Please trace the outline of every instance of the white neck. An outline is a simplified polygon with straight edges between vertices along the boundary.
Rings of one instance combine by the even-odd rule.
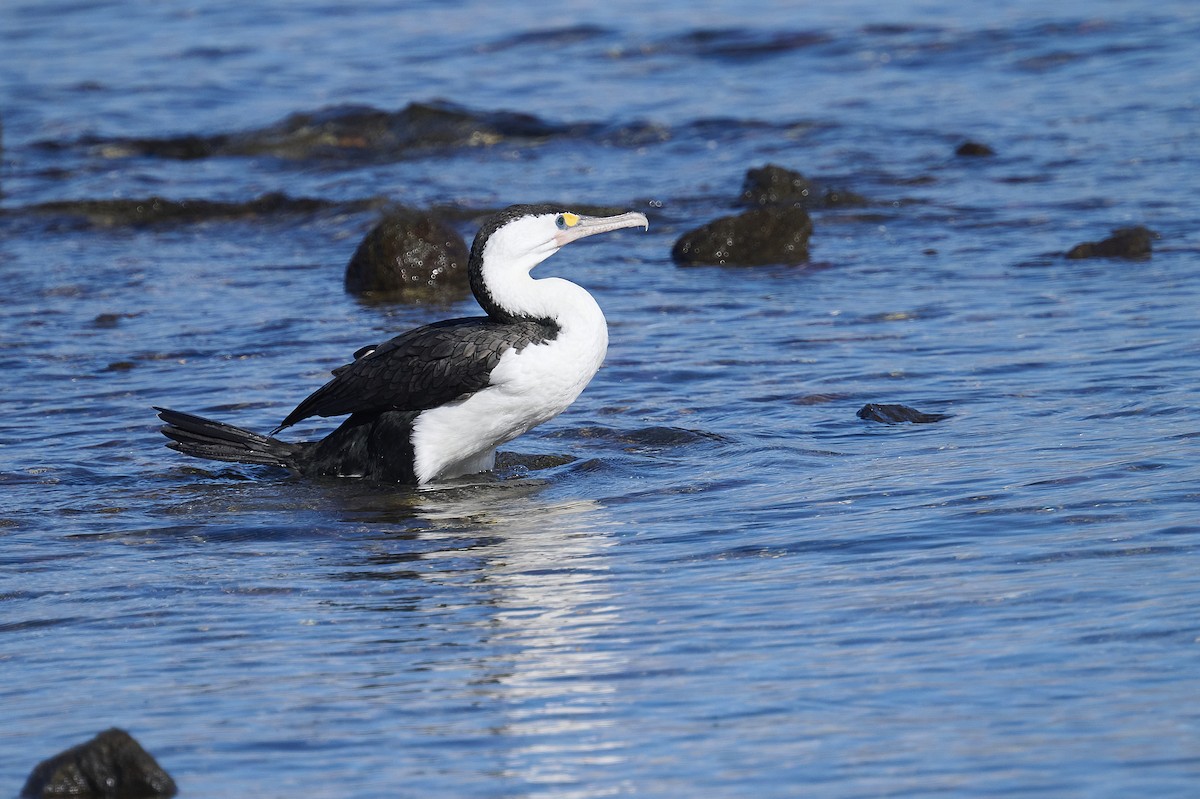
[[[590,293],[576,284],[558,277],[535,279],[523,268],[508,267],[488,284],[493,300],[512,316],[550,321],[559,328],[558,339],[575,350],[587,364],[579,363],[580,367],[588,370],[588,379],[598,369],[606,354],[608,342],[607,324],[601,309]]]
[[[506,312],[513,316],[552,320],[561,324],[570,316],[573,309],[584,306],[600,311],[593,298],[582,287],[560,278],[534,279],[530,273],[536,266],[557,252],[559,248],[551,243],[535,251],[518,254],[503,251],[506,241],[493,239],[484,254],[483,278],[492,300]]]
[[[508,312],[515,316],[549,320],[563,328],[570,326],[574,320],[597,318],[603,324],[603,314],[595,300],[585,289],[565,279],[554,277],[535,279],[528,275],[519,274],[501,286],[494,283],[490,286],[494,300]]]

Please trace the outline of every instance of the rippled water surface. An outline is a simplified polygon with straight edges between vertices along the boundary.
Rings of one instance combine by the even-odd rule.
[[[754,4],[586,3],[88,3],[0,1],[0,370],[0,795],[16,795],[33,764],[114,724],[132,731],[192,797],[1007,796],[1195,796],[1200,779],[1200,110],[1200,11],[1190,2]],[[540,268],[586,285],[606,310],[612,341],[606,366],[571,410],[509,446],[513,452],[574,457],[548,470],[510,464],[495,474],[424,492],[188,460],[163,448],[151,405],[170,405],[266,431],[358,347],[429,320],[477,312],[469,297],[433,305],[365,304],[342,292],[342,269],[384,202],[445,208],[468,237],[487,208],[550,199],[644,210],[652,226],[570,246]],[[682,232],[732,211],[746,170],[772,162],[869,202],[813,211],[812,261],[805,267],[676,268],[669,249]],[[152,150],[163,142],[215,143],[339,105],[398,112],[413,102],[458,110],[474,120],[507,111],[531,116],[525,132],[379,150],[342,138],[310,153],[224,151],[183,159]],[[248,201],[274,193],[320,201],[309,208],[165,219],[63,210],[67,201]],[[1149,260],[1066,260],[1066,250],[1132,224],[1158,232]],[[866,402],[901,403],[950,417],[938,423],[883,425],[855,417]],[[968,139],[990,145],[993,157],[955,156]]]

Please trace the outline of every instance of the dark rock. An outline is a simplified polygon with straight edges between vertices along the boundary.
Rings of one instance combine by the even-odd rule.
[[[284,157],[303,158],[328,154],[345,154],[357,151],[392,152],[421,148],[489,145],[511,138],[526,139],[541,139],[563,132],[562,128],[528,114],[502,111],[476,112],[448,103],[412,103],[397,112],[389,112],[369,107],[341,106],[310,113],[293,114],[273,127],[234,138],[231,142],[231,153],[244,155],[273,154]]]
[[[247,201],[235,202],[200,200],[171,200],[154,196],[142,199],[88,200],[56,201],[29,206],[23,209],[38,214],[77,218],[97,227],[140,226],[193,223],[215,220],[250,219],[289,213],[309,214],[328,209],[357,210],[377,203],[373,201],[340,203],[308,198],[293,198],[280,193],[268,193]]]
[[[714,441],[725,441],[721,435],[705,431],[667,426],[653,426],[632,430],[621,430],[605,426],[596,425],[562,430],[548,434],[551,438],[564,438],[593,439],[607,441],[625,446],[631,450],[650,448],[665,448]]]
[[[859,206],[869,204],[865,197],[852,192],[842,190],[822,189],[798,172],[773,164],[748,170],[744,179],[739,204],[754,206],[783,205],[796,205],[807,208],[850,205]]]
[[[112,328],[117,327],[122,318],[129,318],[131,314],[105,313],[101,313],[94,318],[92,323],[94,327],[103,328]]]
[[[345,287],[348,292],[356,294],[368,293],[393,299],[420,301],[444,297],[450,295],[463,296],[469,289],[467,267],[469,252],[463,239],[457,231],[430,213],[409,209],[400,209],[390,213],[371,230],[359,245],[348,264],[345,273]]]
[[[545,454],[530,454],[503,452],[498,452],[496,457],[495,468],[500,471],[520,468],[530,471],[537,471],[559,467],[576,461],[576,457],[563,455]]]
[[[610,29],[585,23],[579,25],[522,31],[489,44],[484,42],[476,45],[476,52],[492,53],[519,47],[536,47],[544,50],[574,44],[608,36],[614,32]]]
[[[1144,260],[1151,256],[1153,238],[1158,238],[1158,234],[1143,226],[1134,226],[1114,230],[1112,236],[1098,242],[1087,242],[1076,245],[1065,256],[1070,259],[1081,259],[1105,257]]]
[[[681,266],[706,265],[734,265],[749,266],[773,264],[798,264],[808,261],[808,241],[812,231],[812,222],[807,212],[802,208],[794,206],[766,206],[736,215],[719,218],[685,234],[676,242],[672,250],[672,259]]]
[[[759,59],[777,54],[828,43],[833,40],[830,34],[824,32],[801,30],[763,30],[738,26],[726,27],[722,26],[692,30],[651,45],[640,45],[655,51],[680,52],[704,58],[711,58],[733,62]]]
[[[127,312],[121,313],[109,312],[98,314],[93,320],[92,325],[97,328],[115,328],[124,320],[137,318],[141,313],[131,313]]]
[[[90,797],[94,799],[147,799],[173,796],[177,789],[173,780],[143,748],[125,731],[112,727],[91,740],[67,750],[37,765],[30,775],[21,793],[22,799],[61,797]]]
[[[858,418],[889,424],[908,422],[920,424],[937,422],[949,418],[948,414],[924,413],[902,404],[889,404],[867,403],[857,413]]]
[[[756,205],[773,205],[782,203],[808,205],[814,194],[813,185],[800,173],[772,164],[748,170],[744,179],[740,199],[743,204]]]
[[[966,141],[959,145],[955,151],[956,155],[962,157],[987,157],[995,155],[995,151],[989,146],[985,144],[973,141]]]
[[[602,126],[552,124],[532,115],[507,111],[477,112],[448,102],[413,103],[395,112],[367,106],[344,105],[293,114],[264,128],[206,136],[192,135],[170,138],[92,138],[78,142],[104,157],[148,156],[184,160],[229,156],[265,156],[289,159],[337,158],[397,159],[416,151],[434,148],[489,146],[505,141],[539,141],[562,135],[583,135],[600,132]],[[45,149],[61,149],[72,145],[50,141],[40,143]]]

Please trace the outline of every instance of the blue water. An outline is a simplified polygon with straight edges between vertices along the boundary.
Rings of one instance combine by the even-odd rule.
[[[1200,11],[1193,2],[797,3],[483,3],[97,3],[0,1],[0,374],[0,795],[15,795],[35,762],[115,724],[133,732],[191,797],[1195,796],[1200,779],[1200,390]],[[371,198],[472,210],[548,199],[629,207],[650,215],[649,234],[626,231],[569,247],[540,268],[588,286],[608,314],[612,344],[606,366],[569,412],[510,445],[512,452],[576,457],[553,470],[520,469],[436,491],[293,478],[267,470],[189,460],[164,449],[150,405],[170,405],[266,431],[358,347],[432,319],[476,313],[469,299],[432,306],[362,304],[341,291],[342,268],[378,212],[349,204],[314,213],[145,225],[99,224],[34,211],[39,202],[125,198],[248,200],[268,191],[345,203]],[[184,161],[121,153],[120,139],[216,135],[270,126],[288,115],[351,102],[390,111],[433,99],[588,128],[588,135],[465,145],[389,158],[220,157]],[[816,211],[808,267],[678,269],[668,255],[680,233],[730,211],[746,170],[771,161],[870,198],[870,206]],[[1136,223],[1159,233],[1149,261],[1064,260],[1066,249]],[[865,402],[900,402],[951,417],[937,424],[884,426],[855,418]],[[991,159],[954,156],[968,138],[994,147]]]

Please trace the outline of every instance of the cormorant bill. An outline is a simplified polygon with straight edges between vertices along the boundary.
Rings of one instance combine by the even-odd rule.
[[[629,227],[649,228],[647,218],[636,211],[609,217],[584,216],[548,205],[514,205],[487,219],[473,241],[468,267],[472,292],[487,316],[438,321],[357,351],[352,362],[333,370],[334,377],[299,404],[269,436],[185,413],[157,407],[170,448],[191,456],[217,460],[280,466],[305,476],[344,476],[420,485],[492,469],[496,448],[564,411],[591,380],[605,357],[608,339],[604,315],[588,291],[556,276],[534,280],[531,270],[566,244],[591,235]],[[307,418],[348,415],[347,419],[320,442],[285,442],[273,437],[281,430]]]

